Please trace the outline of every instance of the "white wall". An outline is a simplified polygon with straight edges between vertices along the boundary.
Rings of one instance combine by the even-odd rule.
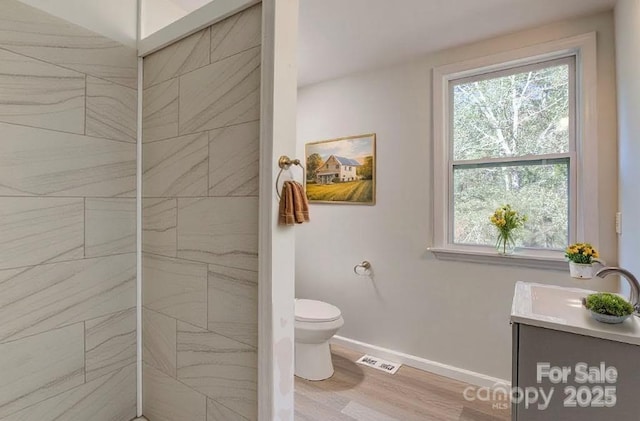
[[[167,26],[194,11],[212,2],[214,0],[141,0],[141,38],[145,38],[150,35]]]
[[[638,183],[640,179],[640,124],[640,80],[638,76],[640,72],[640,57],[638,53],[640,49],[640,0],[619,0],[615,8],[617,77],[619,149],[619,176],[620,208],[623,214],[623,233],[620,237],[619,247],[620,251],[620,264],[640,277],[640,220],[637,216],[640,208],[640,197]]]
[[[21,2],[42,10],[50,14],[93,31],[128,46],[135,47],[137,38],[137,0],[54,0],[20,0]]]
[[[314,205],[311,209],[311,223],[296,227],[296,292],[298,297],[324,300],[340,307],[346,321],[340,335],[499,378],[510,379],[511,349],[509,317],[514,284],[519,280],[579,286],[613,287],[613,283],[601,281],[577,282],[562,272],[440,261],[427,251],[431,237],[431,69],[436,66],[519,47],[598,30],[598,70],[600,189],[600,214],[603,221],[599,236],[603,257],[611,263],[616,262],[617,246],[613,223],[617,200],[617,170],[613,17],[611,12],[574,20],[562,22],[430,55],[411,63],[305,87],[299,91],[298,126],[298,157],[303,157],[305,142],[373,132],[377,133],[377,206]],[[375,272],[375,281],[353,275],[352,266],[365,259],[371,261]],[[319,246],[329,237],[332,247]]]
[[[188,12],[173,1],[169,0],[141,0],[141,38],[144,38],[170,24],[186,15]]]

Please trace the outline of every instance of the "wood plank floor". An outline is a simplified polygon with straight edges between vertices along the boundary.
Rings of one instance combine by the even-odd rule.
[[[295,377],[295,421],[472,421],[505,421],[510,419],[510,410],[492,409],[491,402],[469,402],[464,399],[463,392],[468,384],[432,374],[403,365],[396,374],[392,375],[355,363],[363,354],[338,346],[332,345],[332,353],[335,375],[326,381],[314,382]]]

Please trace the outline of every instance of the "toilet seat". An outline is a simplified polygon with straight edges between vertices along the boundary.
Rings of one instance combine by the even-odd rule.
[[[295,299],[295,320],[297,321],[311,323],[316,322],[320,323],[325,322],[329,322],[337,320],[341,317],[341,311],[335,306],[321,301],[304,299]]]

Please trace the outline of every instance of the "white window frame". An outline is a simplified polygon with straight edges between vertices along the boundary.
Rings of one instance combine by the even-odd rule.
[[[598,206],[597,115],[597,77],[596,32],[585,34],[434,68],[433,73],[433,220],[433,243],[430,249],[439,259],[522,266],[550,269],[567,269],[563,251],[538,249],[523,249],[510,256],[500,256],[491,247],[454,244],[451,229],[453,218],[453,152],[450,125],[452,109],[450,83],[456,80],[528,65],[575,56],[575,162],[571,162],[574,184],[570,186],[570,205],[576,209],[574,220],[570,221],[571,240],[590,241],[597,249],[599,242],[598,234],[599,218]]]

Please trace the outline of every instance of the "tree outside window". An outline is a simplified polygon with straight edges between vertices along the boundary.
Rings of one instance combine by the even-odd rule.
[[[453,206],[452,241],[457,244],[494,245],[495,231],[487,221],[494,209],[507,203],[530,218],[518,237],[518,247],[562,249],[570,242],[571,188],[572,169],[575,149],[575,57],[561,59],[457,80],[450,81],[452,154],[451,169],[453,178],[452,193]]]

